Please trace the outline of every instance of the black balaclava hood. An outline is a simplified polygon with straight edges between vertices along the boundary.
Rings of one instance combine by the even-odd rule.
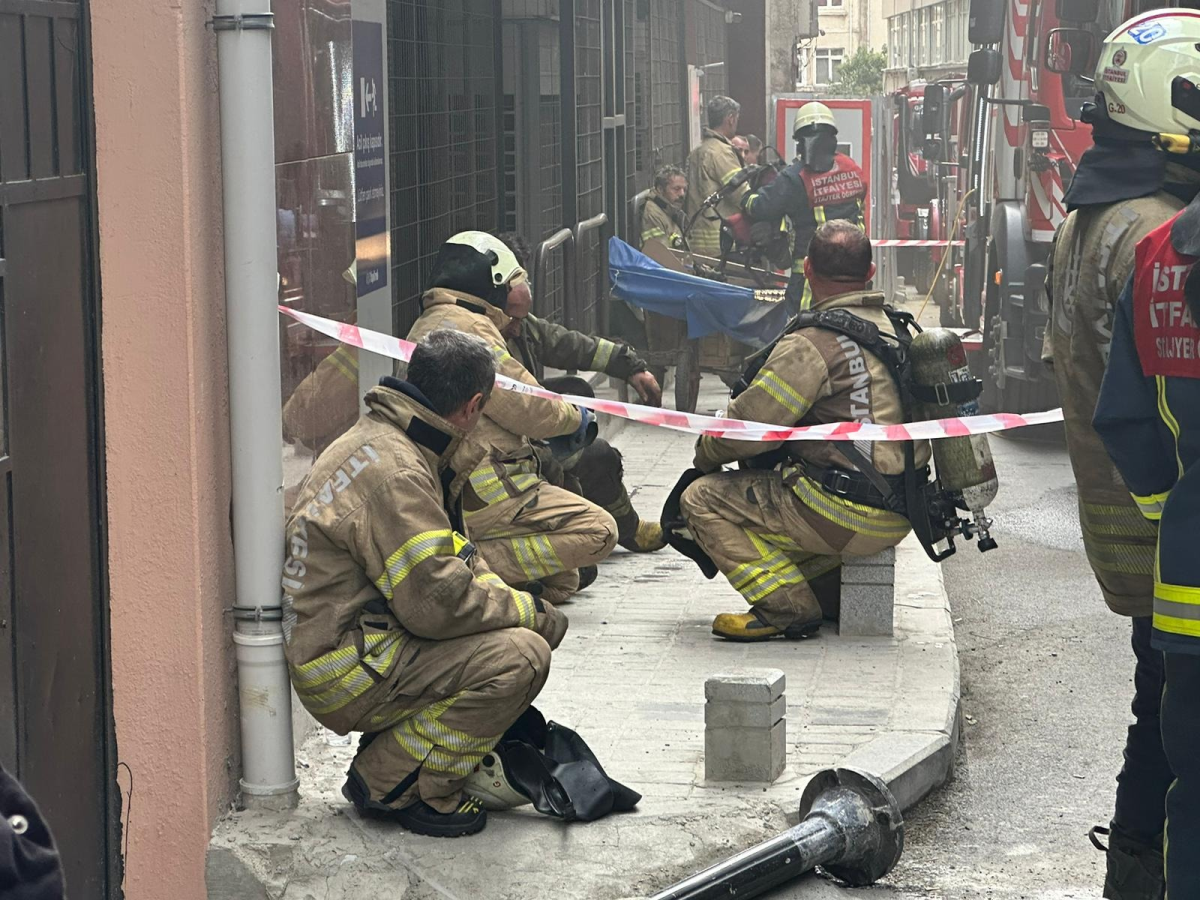
[[[1068,212],[1084,206],[1106,204],[1148,196],[1162,189],[1165,182],[1168,155],[1151,144],[1152,135],[1109,120],[1104,108],[1102,95],[1098,95],[1098,103],[1086,103],[1080,120],[1092,126],[1094,143],[1082,156],[1064,198]]]
[[[818,173],[826,172],[833,168],[837,145],[837,129],[827,124],[816,124],[800,129],[795,136],[798,156],[803,160],[805,168]]]
[[[442,245],[435,260],[430,284],[431,288],[441,287],[477,297],[502,310],[506,308],[508,296],[508,284],[496,285],[493,281],[492,267],[498,260],[494,252],[483,253],[468,245],[448,242]]]

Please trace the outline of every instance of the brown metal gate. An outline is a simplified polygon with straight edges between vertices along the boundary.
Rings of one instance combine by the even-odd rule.
[[[106,898],[117,895],[115,758],[111,706],[103,542],[100,408],[98,392],[98,292],[95,278],[92,123],[86,4],[45,0],[0,0],[0,661],[0,762],[17,774],[41,806],[60,844],[71,900]]]

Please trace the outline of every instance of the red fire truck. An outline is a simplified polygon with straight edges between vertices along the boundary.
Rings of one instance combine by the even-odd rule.
[[[1048,313],[1043,290],[1051,239],[1066,214],[1063,198],[1081,154],[1091,145],[1090,128],[1079,121],[1081,106],[1096,94],[1090,79],[1051,72],[1044,62],[1058,28],[1091,32],[1094,52],[1117,25],[1141,11],[1169,5],[1195,5],[1195,1],[1169,4],[1160,0],[971,0],[969,37],[975,48],[969,57],[966,77],[923,86],[920,130],[925,131],[927,160],[939,170],[936,204],[948,221],[960,210],[958,226],[965,245],[954,250],[946,268],[949,288],[942,294],[944,324],[962,323],[983,333],[984,409],[1022,412],[1051,407],[1055,402],[1054,385],[1040,360]],[[948,226],[937,237],[948,238]]]

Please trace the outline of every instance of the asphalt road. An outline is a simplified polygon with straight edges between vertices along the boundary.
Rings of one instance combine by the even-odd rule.
[[[969,545],[944,566],[955,619],[963,687],[964,735],[953,779],[909,814],[905,855],[895,871],[874,889],[844,893],[894,897],[997,898],[1099,898],[1103,877],[1103,857],[1086,839],[1090,825],[1109,821],[1132,691],[1132,654],[1128,647],[1128,621],[1107,612],[1087,565],[1078,531],[1075,488],[1064,447],[991,439],[1003,486],[993,509],[999,548],[983,556]]]

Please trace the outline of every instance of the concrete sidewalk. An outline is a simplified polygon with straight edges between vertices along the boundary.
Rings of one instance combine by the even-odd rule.
[[[831,765],[851,765],[882,775],[906,809],[948,777],[958,732],[959,682],[952,626],[940,572],[915,543],[907,542],[897,552],[895,638],[841,638],[827,625],[816,639],[750,645],[719,642],[709,631],[714,614],[744,609],[744,603],[721,577],[707,582],[692,563],[670,550],[640,556],[619,550],[602,566],[599,581],[565,608],[572,626],[555,656],[550,681],[536,704],[548,716],[581,732],[610,774],[644,794],[636,812],[587,824],[565,825],[527,810],[493,815],[483,835],[454,841],[426,838],[358,817],[338,792],[354,750],[320,731],[300,749],[302,805],[293,813],[234,812],[219,825],[210,848],[209,897],[323,900],[353,896],[495,900],[640,898],[789,824],[809,774]],[[771,786],[704,783],[704,679],[711,674],[740,669],[783,669],[787,679],[787,769]],[[678,475],[691,461],[692,437],[676,432],[630,425],[616,431],[614,442],[624,453],[627,482],[643,515],[655,516]],[[699,408],[709,413],[725,403],[720,383],[706,377]],[[815,878],[775,896],[816,896],[830,888]]]

